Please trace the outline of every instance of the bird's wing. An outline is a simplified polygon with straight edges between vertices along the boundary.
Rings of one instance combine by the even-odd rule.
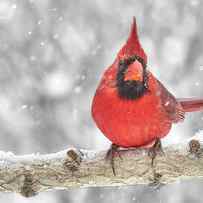
[[[179,122],[184,120],[185,114],[185,112],[180,103],[176,99],[164,86],[161,82],[157,80],[159,88],[159,95],[161,99],[161,103],[164,109],[167,113],[170,119],[175,123]]]

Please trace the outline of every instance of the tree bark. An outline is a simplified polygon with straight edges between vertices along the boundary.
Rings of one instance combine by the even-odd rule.
[[[18,156],[11,153],[0,152],[0,191],[13,192],[19,193],[26,197],[33,196],[39,192],[51,189],[69,189],[69,188],[116,186],[142,184],[149,184],[153,185],[158,184],[167,184],[178,180],[190,178],[199,178],[203,176],[203,148],[201,142],[193,139],[193,140],[164,148],[164,154],[158,154],[155,159],[153,168],[151,165],[151,159],[148,153],[148,149],[124,149],[120,152],[121,158],[119,156],[115,156],[115,167],[116,175],[113,174],[110,160],[105,160],[106,151],[97,151],[79,150],[74,148],[51,154],[43,155],[37,154]]]

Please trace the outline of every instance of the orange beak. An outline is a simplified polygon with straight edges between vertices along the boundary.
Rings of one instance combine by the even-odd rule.
[[[132,80],[139,81],[143,81],[143,68],[141,64],[137,61],[136,60],[133,64],[129,65],[129,66],[125,74],[125,76],[124,80]]]

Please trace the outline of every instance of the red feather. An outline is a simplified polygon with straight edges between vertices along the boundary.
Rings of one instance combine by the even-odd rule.
[[[125,75],[127,71],[122,71],[122,69],[127,67],[120,65],[122,60],[135,55],[141,58],[145,64],[140,65],[140,62],[135,61],[126,68],[132,70],[128,72],[127,81],[122,81],[120,85],[127,84],[138,84],[132,79],[140,77],[132,77],[131,82],[129,74],[144,74],[144,67],[147,62],[147,57],[139,42],[137,31],[135,18],[134,17],[129,38],[128,38],[127,42],[119,52],[115,61],[104,73],[100,83],[96,91],[92,104],[92,115],[98,127],[108,139],[118,146],[127,147],[141,147],[149,144],[153,142],[157,139],[166,136],[170,131],[172,124],[183,120],[186,112],[201,110],[203,110],[203,99],[177,99],[166,89],[162,83],[155,78],[151,72],[147,71],[147,87],[143,86],[148,89],[142,95],[137,98],[123,98],[119,91],[119,85],[118,81],[123,74]],[[129,94],[132,94],[131,90],[133,91],[134,86],[130,86],[133,89],[129,89]],[[143,67],[143,71],[139,70]],[[120,75],[118,75],[120,70]]]
[[[191,98],[185,99],[185,98],[183,99],[178,99],[178,100],[183,108],[185,112],[190,112],[199,111],[203,110],[203,99]]]
[[[131,30],[127,41],[125,45],[123,47],[119,52],[118,54],[119,58],[128,57],[133,55],[137,55],[142,58],[145,62],[146,64],[147,62],[147,57],[139,41],[138,33],[137,30],[137,26],[135,17],[133,17],[133,22],[131,26]]]

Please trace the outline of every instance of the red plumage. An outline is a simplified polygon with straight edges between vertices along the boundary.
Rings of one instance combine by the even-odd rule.
[[[181,105],[183,108],[185,112],[191,112],[203,110],[203,99],[192,98],[186,99],[187,98],[183,98],[181,99],[177,99],[181,104]]]
[[[106,70],[96,91],[92,104],[92,115],[98,127],[111,142],[122,147],[140,147],[148,145],[158,139],[167,135],[171,128],[172,124],[183,120],[185,112],[203,110],[203,99],[177,99],[163,86],[161,82],[156,79],[152,73],[145,69],[145,65],[147,64],[147,57],[143,49],[140,44],[137,32],[136,22],[134,17],[129,37],[126,43],[119,52],[113,64]]]

